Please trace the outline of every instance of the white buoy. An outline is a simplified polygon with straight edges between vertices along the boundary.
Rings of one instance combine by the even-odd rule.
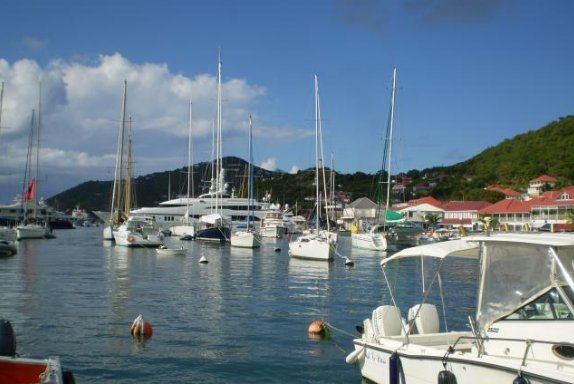
[[[354,266],[354,262],[351,259],[347,258],[346,257],[345,264],[347,266]]]
[[[199,263],[208,263],[208,260],[207,259],[203,254],[199,261]]]

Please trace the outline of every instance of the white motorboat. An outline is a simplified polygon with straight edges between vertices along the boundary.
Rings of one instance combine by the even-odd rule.
[[[390,305],[382,305],[374,310],[372,316],[364,321],[362,337],[353,340],[355,350],[347,356],[347,362],[359,364],[362,376],[376,383],[392,384],[409,383],[573,383],[574,377],[574,236],[567,234],[522,234],[502,233],[483,235],[407,248],[382,261],[383,269],[405,258],[428,256],[436,259],[436,270],[433,281],[441,284],[440,272],[450,257],[465,257],[477,260],[477,304],[475,316],[468,319],[468,328],[448,332],[440,327],[440,316],[436,306],[424,301],[433,286],[426,288],[421,303],[410,308],[407,321],[402,320],[400,304],[387,279],[392,300]],[[442,316],[461,312],[443,310]],[[444,269],[456,273],[456,269]]]
[[[167,256],[181,255],[185,255],[187,251],[187,249],[182,246],[179,248],[171,248],[164,246],[166,245],[162,245],[157,248],[156,247],[156,252],[158,255]]]
[[[385,227],[378,224],[373,226],[367,231],[352,231],[351,236],[351,242],[353,247],[363,249],[379,251],[385,251],[387,248],[387,243]]]
[[[260,233],[262,237],[277,238],[282,238],[286,231],[286,227],[284,221],[284,213],[280,210],[271,208],[266,210],[264,216],[261,220],[260,225]]]
[[[326,230],[321,229],[321,207],[320,178],[319,174],[320,164],[323,177],[325,181],[324,168],[322,165],[322,135],[320,111],[318,77],[315,75],[315,158],[316,162],[314,183],[316,188],[316,205],[315,228],[307,234],[302,235],[289,242],[289,253],[290,257],[312,260],[332,261],[334,257],[334,249],[336,241],[333,244],[333,235],[330,231],[329,224],[329,220],[326,220],[327,226]],[[323,196],[326,196],[326,186],[324,182],[324,190]]]
[[[163,241],[160,228],[153,218],[148,217],[130,216],[127,221],[123,223],[118,227],[113,230],[113,234],[116,244],[118,245],[130,247],[158,247],[162,245]]]

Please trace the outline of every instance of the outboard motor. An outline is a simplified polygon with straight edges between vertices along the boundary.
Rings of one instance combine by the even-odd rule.
[[[16,355],[16,341],[13,329],[10,322],[4,319],[0,319],[0,356],[4,356],[13,357]]]

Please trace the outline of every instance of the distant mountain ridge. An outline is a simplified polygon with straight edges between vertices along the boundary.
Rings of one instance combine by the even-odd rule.
[[[546,173],[559,179],[559,186],[574,184],[574,116],[562,117],[537,130],[515,136],[483,151],[469,160],[446,167],[435,167],[422,170],[412,170],[406,173],[409,182],[401,196],[393,196],[394,201],[405,200],[430,195],[440,200],[475,200],[498,201],[501,195],[484,190],[486,186],[494,184],[518,190],[526,189],[528,181]],[[305,170],[292,175],[282,171],[271,171],[255,166],[256,195],[260,198],[267,192],[271,193],[274,202],[303,205],[306,196],[313,195],[312,170]],[[134,178],[137,206],[153,206],[168,199],[168,190],[172,198],[178,195],[185,195],[187,179],[187,166],[174,170],[150,174]],[[88,181],[49,198],[47,203],[62,210],[79,206],[88,210],[108,210],[109,206],[112,181]],[[376,175],[357,172],[353,174],[336,174],[337,190],[348,192],[352,199],[374,196]],[[225,157],[222,163],[227,172],[226,179],[240,195],[246,176],[246,161],[236,157]],[[211,162],[203,162],[193,165],[195,184],[194,196],[198,196],[205,188],[211,176]]]

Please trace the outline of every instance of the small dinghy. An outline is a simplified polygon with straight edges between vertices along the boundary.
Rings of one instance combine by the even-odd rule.
[[[17,253],[17,249],[13,242],[10,241],[0,240],[0,257],[9,257],[14,255]]]
[[[157,248],[156,249],[157,254],[160,255],[183,255],[186,253],[187,249],[183,248],[183,246],[179,248],[169,248],[163,245]]]

